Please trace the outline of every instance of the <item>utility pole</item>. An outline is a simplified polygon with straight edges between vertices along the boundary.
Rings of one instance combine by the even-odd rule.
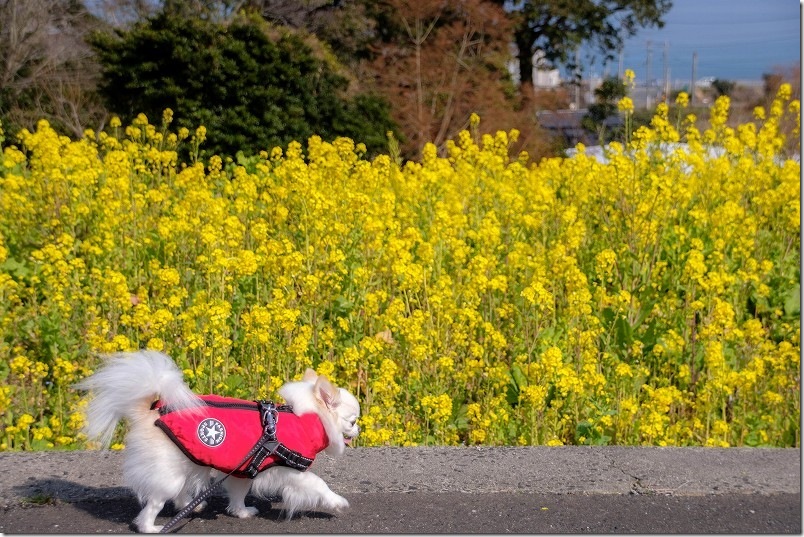
[[[692,70],[690,88],[690,105],[694,104],[695,96],[695,87],[696,77],[697,61],[698,57],[697,52],[693,52],[692,63]]]
[[[580,110],[580,97],[582,82],[582,71],[580,67],[580,46],[575,51],[575,62],[578,75],[576,78],[577,82],[575,90],[575,104],[576,110]]]
[[[651,80],[652,75],[651,72],[652,43],[651,40],[647,40],[647,50],[646,73],[646,108],[649,109],[651,108],[650,90]]]
[[[664,41],[663,58],[663,74],[664,80],[663,84],[664,102],[667,105],[669,101],[670,86],[669,88],[669,77],[668,54],[669,45],[668,41]]]

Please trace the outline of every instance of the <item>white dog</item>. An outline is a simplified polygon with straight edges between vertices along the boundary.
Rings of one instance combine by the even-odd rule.
[[[207,401],[192,392],[183,379],[182,373],[169,357],[159,352],[145,351],[112,355],[100,370],[78,384],[77,388],[90,391],[85,432],[90,439],[98,439],[105,447],[109,444],[119,421],[125,418],[129,423],[123,467],[125,483],[133,489],[144,508],[133,521],[140,532],[158,532],[163,527],[155,525],[155,518],[170,499],[178,510],[184,507],[208,485],[211,476],[221,476],[229,472],[212,469],[213,465],[190,458],[156,422],[162,420],[166,412],[190,417],[193,424],[192,433],[213,452],[236,457],[239,461],[249,450],[232,449],[224,441],[235,436],[239,427],[229,427],[229,438],[221,424],[209,419]],[[359,403],[345,390],[335,387],[325,378],[308,369],[302,381],[286,383],[279,392],[291,409],[284,409],[287,414],[279,413],[278,424],[295,420],[308,424],[313,420],[318,430],[319,448],[332,455],[342,455],[346,446],[358,433]],[[280,462],[269,467],[252,479],[231,475],[222,483],[229,497],[227,512],[239,518],[253,517],[258,509],[245,506],[244,500],[249,491],[260,497],[281,495],[288,518],[297,510],[318,508],[339,511],[348,507],[348,501],[332,491],[322,479],[309,471],[300,471]],[[214,430],[201,425],[215,424]],[[161,409],[153,404],[158,398]]]

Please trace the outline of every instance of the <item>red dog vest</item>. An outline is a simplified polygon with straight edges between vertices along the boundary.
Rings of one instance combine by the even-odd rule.
[[[212,395],[200,396],[206,405],[191,411],[170,409],[157,400],[152,406],[161,413],[155,424],[196,464],[212,467],[225,473],[241,477],[250,477],[237,466],[261,438],[263,431],[258,403],[249,401]],[[279,406],[276,420],[276,439],[281,443],[276,453],[266,458],[259,467],[260,472],[274,465],[286,465],[303,471],[309,467],[316,455],[328,445],[328,438],[319,417],[312,413],[296,416],[288,406]]]

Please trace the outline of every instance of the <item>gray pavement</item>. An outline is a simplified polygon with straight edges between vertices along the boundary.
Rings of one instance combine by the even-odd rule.
[[[223,514],[224,501],[215,497],[205,514],[195,518],[178,532],[389,533],[432,532],[493,533],[518,532],[592,532],[685,533],[722,532],[801,533],[800,485],[801,479],[799,449],[726,448],[556,447],[354,448],[338,459],[320,456],[312,468],[332,489],[348,498],[353,508],[338,516],[310,513],[288,522],[280,518],[280,504],[251,499],[265,514],[249,521],[236,520]],[[138,510],[137,502],[121,481],[122,453],[108,451],[0,453],[0,533],[129,532],[128,524]],[[167,520],[173,511],[166,507],[159,521]]]

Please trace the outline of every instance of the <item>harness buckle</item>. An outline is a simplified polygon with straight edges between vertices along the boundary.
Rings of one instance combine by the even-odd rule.
[[[267,436],[270,440],[275,440],[276,429],[279,415],[273,402],[261,400],[258,403],[260,411],[261,421],[263,425],[263,434]]]

